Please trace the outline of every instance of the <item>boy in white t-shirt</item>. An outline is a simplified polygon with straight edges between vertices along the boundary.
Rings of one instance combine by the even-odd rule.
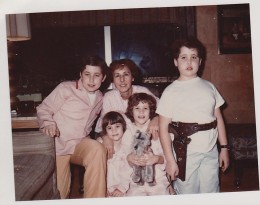
[[[219,192],[219,166],[224,171],[228,168],[229,164],[228,144],[226,134],[225,127],[220,108],[225,102],[213,84],[198,77],[197,73],[204,57],[203,53],[204,49],[203,45],[195,38],[180,39],[174,43],[173,48],[174,64],[178,69],[181,76],[165,89],[160,100],[156,111],[159,115],[160,140],[163,148],[166,160],[166,172],[170,175],[172,180],[176,180],[175,184],[175,188],[178,194],[205,193]],[[168,128],[172,122],[177,130],[179,125],[183,125],[186,130],[194,128],[188,123],[199,123],[195,132],[186,134],[188,139],[191,140],[187,146],[187,152],[185,178],[179,178],[180,171],[177,163],[184,159],[176,156],[172,148],[172,143]],[[216,143],[218,139],[221,148],[219,156]],[[177,142],[177,133],[175,137]]]

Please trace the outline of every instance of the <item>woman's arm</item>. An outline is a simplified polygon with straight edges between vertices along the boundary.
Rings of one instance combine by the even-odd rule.
[[[151,118],[150,124],[148,126],[147,132],[152,134],[152,138],[155,140],[157,140],[159,137],[159,119],[158,121],[159,116],[157,114],[152,120]],[[158,106],[159,101],[159,98],[154,95],[148,88],[144,87],[143,86],[143,91],[140,91],[146,93],[154,97],[156,101],[156,102]]]
[[[158,140],[159,136],[159,117],[158,115],[154,117],[150,122],[148,126],[147,132],[152,134],[152,137],[154,140]]]
[[[108,136],[104,135],[102,136],[102,120],[105,114],[108,112],[114,110],[112,109],[111,100],[111,91],[109,91],[104,95],[103,100],[103,102],[101,111],[99,119],[98,119],[96,124],[95,131],[99,137],[102,137],[102,139],[104,147],[107,149],[108,159],[110,159],[113,157],[114,151],[114,147],[113,140],[111,140]]]
[[[215,109],[215,116],[217,119],[217,126],[219,134],[218,139],[220,145],[227,145],[228,143],[225,127],[224,121],[222,116],[220,108],[216,108],[218,109]],[[221,148],[220,154],[219,157],[219,165],[221,168],[223,172],[228,168],[229,164],[229,156],[228,149],[226,148]]]

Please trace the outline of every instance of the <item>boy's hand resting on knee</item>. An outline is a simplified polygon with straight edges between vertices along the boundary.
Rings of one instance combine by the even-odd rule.
[[[42,128],[42,132],[47,135],[52,137],[56,137],[60,136],[60,132],[57,126],[56,127],[56,123],[55,125],[49,125]]]

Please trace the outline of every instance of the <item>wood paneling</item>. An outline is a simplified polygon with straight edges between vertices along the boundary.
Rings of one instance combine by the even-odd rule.
[[[78,11],[62,12],[57,12],[35,13],[31,14],[31,22],[33,28],[46,28],[75,27],[94,26],[115,25],[136,24],[159,23],[174,23],[187,28],[189,32],[195,33],[195,7],[167,7],[165,8],[152,8],[130,9],[99,10]]]
[[[217,19],[217,6],[196,6],[197,20],[197,36],[205,46],[207,50],[207,58],[204,71],[202,77],[214,83],[224,98],[226,103],[225,108],[223,112],[226,123],[255,123],[255,113],[254,92],[253,75],[252,54],[228,54],[218,55],[218,41],[217,28],[218,24]]]
[[[12,129],[24,129],[35,128],[39,128],[39,125],[36,117],[16,117],[12,118]]]

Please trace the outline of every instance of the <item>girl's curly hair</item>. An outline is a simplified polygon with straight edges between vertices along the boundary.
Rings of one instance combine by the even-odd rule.
[[[155,110],[156,112],[156,103],[157,105],[156,99],[152,96],[148,94],[144,93],[136,93],[132,95],[131,95],[129,99],[128,100],[128,105],[125,115],[133,122],[134,122],[133,111],[134,106],[137,106],[140,102],[147,103],[148,103],[150,110],[149,118],[151,119],[156,115]]]

